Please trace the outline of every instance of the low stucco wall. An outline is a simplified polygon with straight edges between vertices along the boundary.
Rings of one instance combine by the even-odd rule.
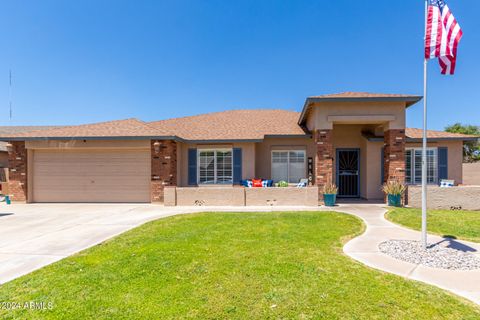
[[[463,163],[463,183],[467,185],[473,185],[480,186],[480,162],[475,162],[477,163]]]
[[[245,192],[246,206],[287,206],[291,205],[302,206],[318,206],[318,187],[309,187],[307,188],[245,188]]]
[[[245,202],[244,197],[245,197],[243,187],[186,187],[184,188],[167,188],[170,189],[175,189],[176,193],[176,204],[166,198],[165,199],[165,205],[190,206],[200,205],[209,206],[243,206]],[[164,197],[168,197],[166,193]]]
[[[165,187],[164,206],[318,206],[318,187],[298,188],[254,188],[232,187]]]
[[[427,207],[430,209],[453,209],[476,210],[480,210],[480,186],[463,186],[447,188],[441,188],[437,186],[429,186],[427,189]],[[419,208],[421,207],[421,186],[408,186],[408,205],[412,207]]]

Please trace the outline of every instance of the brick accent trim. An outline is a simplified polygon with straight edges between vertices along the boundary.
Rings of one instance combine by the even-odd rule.
[[[316,177],[315,181],[319,191],[319,200],[323,200],[323,186],[328,183],[331,183],[333,178],[333,172],[334,150],[332,138],[333,133],[333,129],[327,129],[323,130],[316,130],[315,133],[316,155],[315,162],[315,173]]]
[[[402,183],[405,183],[405,130],[396,129],[392,129],[385,132],[384,139],[384,182],[392,180],[398,180]]]
[[[9,180],[7,183],[8,189],[8,193],[13,201],[20,201],[22,202],[27,201],[28,189],[27,179],[28,175],[27,168],[28,168],[27,163],[27,151],[24,141],[16,141],[14,142],[9,142],[12,146],[8,153],[8,160]]]
[[[151,140],[151,202],[164,202],[164,186],[177,186],[177,143],[172,140]]]

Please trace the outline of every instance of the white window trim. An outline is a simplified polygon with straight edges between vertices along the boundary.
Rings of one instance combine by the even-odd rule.
[[[217,185],[226,186],[233,186],[233,181],[234,167],[233,160],[234,162],[233,155],[233,148],[207,148],[203,149],[197,149],[197,185],[200,186],[213,186]],[[225,152],[229,152],[230,151],[232,155],[232,183],[218,183],[217,180],[217,151]],[[201,183],[200,180],[200,153],[202,152],[214,152],[214,183]]]
[[[288,153],[287,160],[287,182],[290,184],[297,184],[295,183],[291,183],[289,182],[290,178],[290,152],[303,152],[304,154],[304,160],[303,162],[305,169],[304,175],[305,174],[304,178],[307,178],[307,172],[306,174],[307,166],[307,159],[306,150],[302,149],[288,149],[290,150],[282,149],[277,149],[275,150],[271,150],[270,167],[271,165],[271,179],[273,179],[273,153],[276,152],[286,152]]]
[[[418,185],[420,184],[415,182],[415,155],[414,157],[415,151],[422,150],[422,147],[412,147],[410,148],[405,148],[405,152],[409,150],[412,151],[411,162],[411,168],[410,172],[411,182],[407,182],[408,185]],[[438,183],[438,147],[427,147],[427,151],[431,150],[435,151],[436,158],[435,169],[437,173],[435,174],[436,182],[434,182],[428,183],[428,178],[427,180],[427,184],[430,185],[437,185]],[[405,159],[405,170],[406,168],[406,157]],[[406,174],[405,177],[406,179]]]

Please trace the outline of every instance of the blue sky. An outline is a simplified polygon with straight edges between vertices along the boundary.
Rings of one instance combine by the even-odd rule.
[[[77,124],[135,117],[147,121],[229,109],[278,108],[300,111],[307,96],[345,91],[361,91],[422,94],[424,6],[423,1],[360,1],[342,0],[330,1],[266,0],[240,1],[209,0],[185,1],[127,1],[115,0],[45,1],[1,1],[0,8],[1,49],[0,54],[0,125],[18,125]],[[479,82],[480,66],[478,59],[480,48],[480,2],[476,0],[449,0],[448,4],[464,29],[464,37],[460,45],[457,73],[454,77],[440,76],[436,61],[429,64],[429,127],[439,129],[453,122],[480,124]],[[10,67],[13,71],[14,118],[8,121],[8,74]],[[418,104],[408,111],[408,126],[421,127],[422,104]]]

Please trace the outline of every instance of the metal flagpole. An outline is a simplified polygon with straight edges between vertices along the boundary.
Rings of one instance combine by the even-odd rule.
[[[427,72],[428,60],[424,57],[424,97],[423,120],[423,130],[422,153],[422,244],[425,250],[427,247]],[[425,3],[425,41],[426,39],[427,22],[428,10],[428,0],[426,0]]]

